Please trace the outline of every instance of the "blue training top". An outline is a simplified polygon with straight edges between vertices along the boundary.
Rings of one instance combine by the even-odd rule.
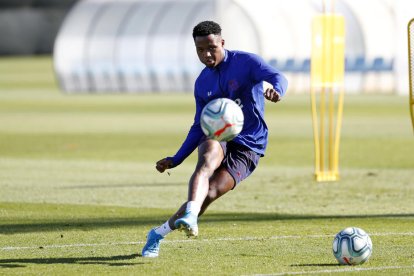
[[[195,83],[194,95],[196,103],[196,111],[193,124],[184,142],[178,151],[172,159],[174,166],[180,165],[197,147],[204,136],[200,124],[200,117],[203,107],[210,101],[214,99],[223,97],[232,99],[241,107],[244,115],[244,124],[241,133],[235,138],[232,141],[246,146],[252,150],[263,156],[267,145],[268,129],[264,119],[264,96],[263,81],[270,83],[281,97],[285,94],[287,87],[287,79],[276,69],[265,62],[260,56],[246,52],[225,50],[225,58],[214,68],[205,67],[200,74]]]

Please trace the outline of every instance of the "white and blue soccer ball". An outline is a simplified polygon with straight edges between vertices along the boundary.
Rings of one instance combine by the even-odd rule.
[[[226,98],[219,98],[209,102],[203,109],[201,113],[200,120],[200,124],[203,131],[206,136],[212,139],[219,141],[229,141],[236,137],[241,131],[243,127],[244,121],[244,116],[242,110],[238,104],[234,101],[230,99]]]
[[[372,242],[369,236],[365,231],[360,228],[354,227],[348,227],[339,232],[335,237],[333,243],[333,254],[340,264],[345,265],[356,265],[361,264],[367,261],[370,257],[372,253],[373,247]]]

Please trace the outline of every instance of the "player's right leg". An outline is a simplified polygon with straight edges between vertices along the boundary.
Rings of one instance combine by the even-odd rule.
[[[226,154],[219,169],[217,169],[209,181],[209,190],[207,196],[204,201],[201,208],[200,215],[204,213],[208,206],[215,200],[236,187],[236,185],[245,179],[254,171],[258,164],[260,157],[261,156],[245,146],[229,141],[231,142],[226,143],[225,148]]]
[[[209,190],[209,179],[220,165],[224,157],[223,149],[219,142],[212,140],[206,140],[199,146],[198,153],[198,160],[196,168],[190,179],[188,197],[188,202],[184,203],[176,213],[165,223],[161,226],[150,230],[147,236],[147,241],[142,251],[142,257],[157,257],[159,254],[160,244],[165,235],[176,229],[183,230],[186,232],[187,236],[198,236],[198,215]]]

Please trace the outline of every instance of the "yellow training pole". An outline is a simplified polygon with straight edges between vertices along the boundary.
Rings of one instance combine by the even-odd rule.
[[[414,47],[414,18],[409,21],[408,26],[408,45],[409,67],[409,92],[410,90],[409,97],[409,105],[413,129],[414,131],[414,77]]]
[[[332,13],[315,16],[312,25],[312,45],[311,68],[311,97],[312,117],[315,148],[315,177],[317,181],[335,181],[339,179],[339,155],[340,131],[342,123],[344,84],[344,48],[345,26],[344,18],[342,16]],[[335,103],[336,95],[339,100]],[[319,108],[318,105],[318,95],[319,97]]]

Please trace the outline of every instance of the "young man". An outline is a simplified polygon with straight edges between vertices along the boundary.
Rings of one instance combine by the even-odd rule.
[[[176,229],[184,230],[188,236],[198,236],[197,220],[212,202],[232,189],[252,173],[258,164],[260,157],[264,156],[267,143],[268,130],[264,120],[264,98],[273,102],[278,102],[285,93],[287,86],[287,80],[279,71],[265,63],[259,56],[247,52],[225,50],[221,33],[221,27],[213,21],[204,21],[195,26],[193,30],[193,37],[198,57],[205,66],[196,81],[194,94],[196,103],[196,111],[193,124],[184,142],[176,154],[172,157],[166,157],[156,163],[156,169],[162,173],[166,170],[179,166],[198,146],[198,161],[194,172],[189,180],[188,199],[169,220],[159,227],[153,229],[148,233],[146,244],[142,250],[142,257],[157,257],[159,253],[160,242],[168,233]],[[202,109],[209,101],[222,97],[230,98],[240,105],[244,114],[244,126],[240,134],[230,142],[220,142],[206,138],[201,129],[199,121]],[[263,81],[270,83],[273,88],[267,88],[264,92]]]

